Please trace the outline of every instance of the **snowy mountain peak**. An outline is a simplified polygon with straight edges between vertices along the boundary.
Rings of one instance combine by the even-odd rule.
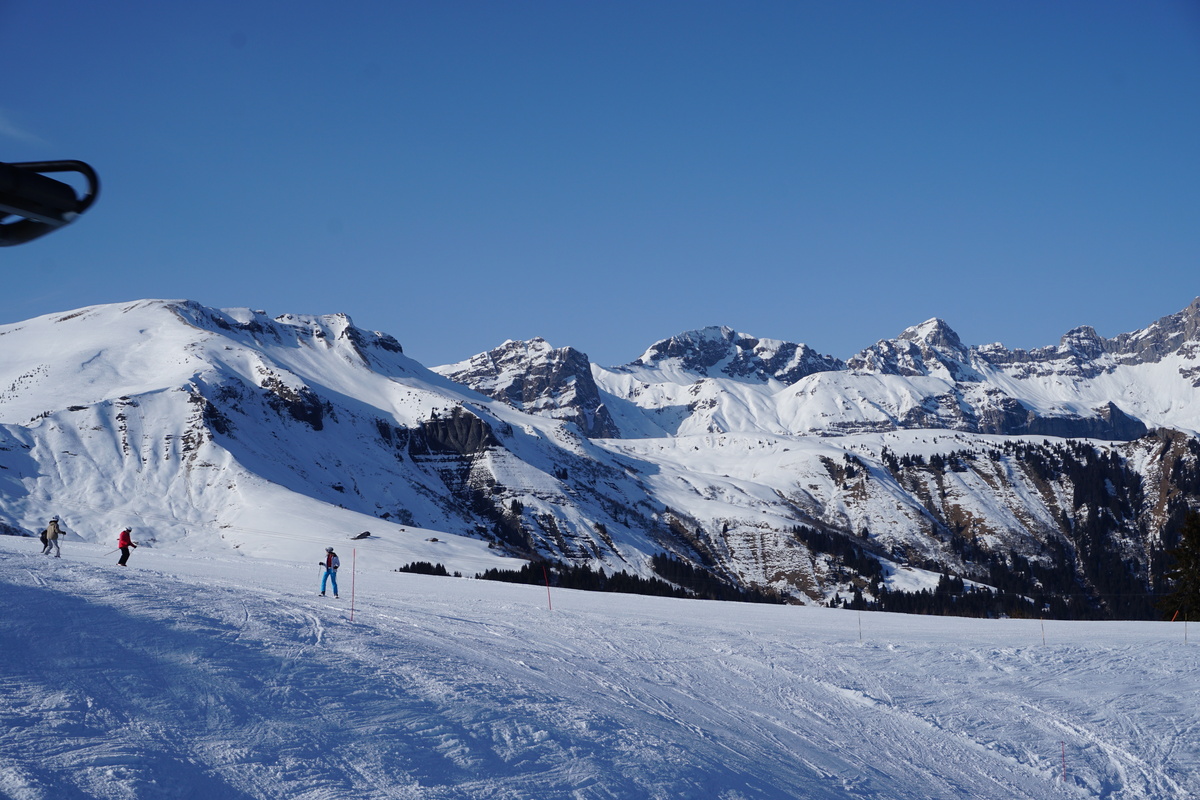
[[[540,336],[527,341],[508,340],[498,347],[455,364],[436,367],[434,371],[490,397],[503,401],[518,409],[577,424],[586,437],[606,438],[617,434],[594,381],[590,361],[586,355],[571,347],[556,349]]]
[[[701,377],[725,377],[762,383],[773,381],[790,384],[816,372],[842,369],[844,365],[839,359],[819,354],[804,344],[761,338],[738,332],[726,326],[711,326],[701,329],[688,331],[655,343],[637,360],[619,369],[623,371],[635,370],[639,367],[672,368]]]
[[[1065,353],[1074,354],[1087,359],[1095,359],[1104,353],[1105,341],[1091,326],[1079,326],[1067,332],[1060,340],[1059,351]]]
[[[918,325],[908,328],[900,334],[898,338],[915,342],[926,347],[941,350],[963,358],[967,357],[968,351],[961,341],[957,333],[943,320],[939,318],[932,318]]]
[[[632,364],[652,366],[669,359],[675,359],[688,362],[699,369],[705,369],[717,363],[728,355],[729,349],[738,336],[734,330],[726,326],[709,326],[704,328],[687,331],[654,343],[636,360]]]
[[[883,340],[859,353],[848,362],[849,368],[854,371],[913,377],[934,376],[956,381],[974,382],[982,378],[972,366],[970,349],[963,345],[957,333],[939,318],[932,318],[918,325],[907,328],[894,340]]]

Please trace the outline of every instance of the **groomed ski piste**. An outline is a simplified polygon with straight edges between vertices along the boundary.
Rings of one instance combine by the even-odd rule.
[[[590,593],[403,573],[373,542],[332,541],[342,559],[339,599],[317,597],[322,546],[288,560],[142,546],[122,570],[109,546],[67,539],[60,559],[41,556],[37,539],[0,536],[0,576],[5,606],[0,625],[0,795],[18,800],[97,798],[448,798],[888,798],[1091,798],[1176,800],[1200,796],[1200,629],[1182,624],[955,619]],[[472,574],[490,559],[445,541],[447,567]]]

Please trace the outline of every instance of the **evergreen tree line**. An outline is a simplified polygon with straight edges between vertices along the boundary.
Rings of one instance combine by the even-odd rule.
[[[529,562],[515,570],[490,569],[476,575],[476,579],[533,585],[546,585],[547,580],[552,587],[592,591],[686,598],[692,597],[692,593],[656,578],[644,578],[622,571],[609,574],[602,569],[594,570],[586,565],[571,565],[556,561]]]
[[[737,587],[708,571],[664,553],[659,553],[652,557],[651,564],[654,571],[668,581],[684,588],[689,592],[688,596],[699,599],[763,603],[782,603],[781,598],[775,593],[751,588],[745,589]]]
[[[895,478],[899,478],[904,470],[911,469],[927,469],[943,475],[946,470],[954,472],[966,472],[969,468],[969,464],[977,457],[974,452],[967,450],[953,451],[945,455],[935,453],[927,460],[921,454],[906,454],[899,456],[885,446],[881,449],[881,459]]]
[[[434,564],[422,561],[407,564],[394,571],[401,572],[446,577],[451,576],[445,566],[440,563]],[[455,572],[453,577],[462,577],[461,572]]]
[[[883,569],[879,560],[869,554],[862,546],[843,534],[832,534],[807,526],[792,527],[792,534],[807,546],[810,552],[828,554],[839,568],[838,577],[843,579],[847,573],[860,576],[868,582],[875,582],[883,579]]]
[[[652,559],[653,569],[664,578],[645,578],[622,571],[610,573],[584,565],[571,565],[556,561],[530,562],[515,570],[490,569],[475,575],[475,579],[541,586],[549,582],[552,587],[594,591],[680,598],[750,602],[781,603],[781,599],[773,593],[737,588],[706,571],[666,554],[657,554]],[[395,571],[410,573],[450,577],[445,565],[419,561],[401,566]],[[453,577],[462,577],[461,573],[455,572]]]
[[[1178,544],[1170,552],[1173,562],[1167,574],[1172,591],[1160,600],[1158,607],[1167,619],[1200,620],[1200,513],[1192,511],[1187,514],[1180,530]]]
[[[913,592],[888,590],[882,582],[871,584],[872,600],[867,600],[857,587],[849,601],[837,596],[830,602],[831,607],[843,607],[851,609],[927,615],[993,618],[1004,617],[1035,617],[1041,612],[1037,602],[1013,593],[978,587],[968,587],[961,578],[943,573],[935,590],[925,589]]]

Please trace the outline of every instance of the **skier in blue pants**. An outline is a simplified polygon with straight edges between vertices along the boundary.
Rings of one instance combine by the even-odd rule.
[[[327,547],[325,560],[319,563],[325,567],[321,581],[321,589],[320,596],[326,596],[326,589],[327,581],[332,581],[333,597],[338,598],[338,589],[336,575],[337,570],[340,565],[340,559],[334,551],[334,547]]]

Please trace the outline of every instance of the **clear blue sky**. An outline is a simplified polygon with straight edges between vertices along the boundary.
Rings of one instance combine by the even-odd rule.
[[[0,0],[0,161],[80,158],[94,164],[104,182],[100,200],[76,225],[31,244],[0,250],[0,323],[91,304],[150,297],[189,298],[217,307],[250,306],[272,313],[349,313],[358,325],[396,335],[410,355],[431,367],[534,335],[578,348],[605,366],[631,361],[654,341],[691,328],[724,324],[757,336],[799,341],[842,358],[932,316],[944,318],[969,344],[1048,345],[1079,323],[1110,337],[1181,310],[1200,290],[1200,3],[1180,0],[981,0],[941,2],[647,2],[556,0],[552,2],[46,2]]]

